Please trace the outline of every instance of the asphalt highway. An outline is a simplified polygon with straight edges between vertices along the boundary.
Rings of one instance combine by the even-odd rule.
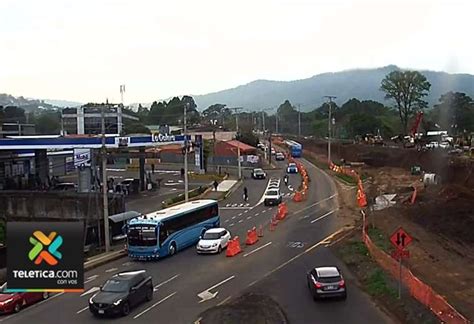
[[[282,181],[281,190],[289,207],[289,216],[278,224],[275,231],[268,230],[271,216],[276,213],[277,207],[266,207],[260,202],[270,177],[284,178],[286,161],[278,163],[278,169],[267,171],[267,180],[253,180],[247,176],[242,185],[229,197],[220,203],[221,225],[240,238],[243,252],[232,258],[226,257],[224,252],[220,255],[197,255],[194,248],[189,248],[172,257],[154,262],[136,262],[123,258],[92,270],[85,274],[85,293],[55,294],[45,301],[27,308],[17,314],[0,317],[0,322],[13,323],[93,323],[101,321],[113,321],[119,323],[195,323],[200,313],[208,308],[224,303],[245,292],[252,291],[270,295],[283,307],[291,323],[390,323],[389,318],[373,304],[369,297],[357,287],[341,262],[325,246],[330,240],[332,234],[336,232],[344,225],[337,215],[337,195],[335,185],[329,177],[306,161],[301,160],[306,166],[311,179],[308,200],[296,204],[291,198],[300,181],[299,175],[290,175],[290,188],[286,187]],[[105,280],[114,273],[121,271],[144,269],[152,276],[155,288],[154,299],[133,309],[128,317],[109,319],[97,319],[88,311],[88,300]],[[313,301],[306,286],[306,272],[318,265],[338,265],[343,271],[347,280],[348,296],[347,301],[332,301],[317,303]],[[264,235],[254,246],[244,246],[246,231],[254,226],[264,226]],[[249,201],[245,202],[242,197],[244,185],[248,189]],[[207,300],[201,296],[215,296]]]

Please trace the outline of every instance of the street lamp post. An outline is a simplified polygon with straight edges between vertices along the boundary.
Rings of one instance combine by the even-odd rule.
[[[184,175],[185,195],[185,202],[188,202],[189,198],[188,189],[188,162],[187,155],[188,151],[187,130],[187,110],[189,106],[189,103],[186,103],[184,106],[183,130],[184,138]]]
[[[332,100],[336,98],[335,96],[325,96],[325,98],[329,99],[328,120],[328,163],[331,163],[331,131],[332,133],[331,127],[332,121],[331,112],[332,104]]]

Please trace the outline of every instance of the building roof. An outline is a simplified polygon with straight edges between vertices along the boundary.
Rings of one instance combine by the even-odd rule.
[[[255,150],[256,148],[252,146],[248,145],[237,140],[231,140],[224,143],[226,143],[233,146],[237,148],[240,147],[241,150]]]

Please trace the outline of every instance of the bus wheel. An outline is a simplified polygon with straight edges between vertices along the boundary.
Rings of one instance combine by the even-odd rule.
[[[175,243],[172,243],[169,248],[169,255],[172,256],[176,253],[176,247]]]

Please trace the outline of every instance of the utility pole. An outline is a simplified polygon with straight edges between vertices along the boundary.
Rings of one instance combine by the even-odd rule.
[[[262,131],[264,134],[265,130],[265,113],[263,109],[262,111]]]
[[[121,102],[122,106],[123,106],[124,101],[123,100],[123,96],[125,92],[125,85],[120,85]]]
[[[275,114],[276,127],[275,131],[278,135],[278,110]]]
[[[187,130],[187,109],[190,103],[186,103],[184,106],[183,130],[184,136],[184,151],[185,149],[184,158],[184,174],[185,194],[185,202],[188,202],[189,198],[188,189],[188,162],[187,155],[188,151]]]
[[[298,138],[302,137],[301,136],[301,117],[300,108],[300,104],[298,104]]]
[[[240,149],[240,145],[238,145],[237,150],[238,168],[238,177],[240,180],[242,176],[241,163],[240,159],[241,155]],[[238,119],[239,115],[238,111],[242,110],[244,108],[240,107],[236,107],[234,108],[230,108],[230,109],[235,111],[236,117],[236,137],[238,136],[239,132],[239,128]]]
[[[101,120],[102,142],[102,178],[103,210],[104,232],[105,248],[105,252],[110,252],[109,225],[108,197],[107,169],[106,171],[107,157],[106,145],[105,124],[105,110],[108,104],[102,107],[101,114]]]
[[[331,136],[332,132],[331,127],[332,121],[331,112],[332,104],[332,100],[338,98],[335,96],[323,96],[328,99],[329,99],[329,106],[328,113],[329,111],[328,118],[329,116],[328,121],[328,163],[331,163]]]

